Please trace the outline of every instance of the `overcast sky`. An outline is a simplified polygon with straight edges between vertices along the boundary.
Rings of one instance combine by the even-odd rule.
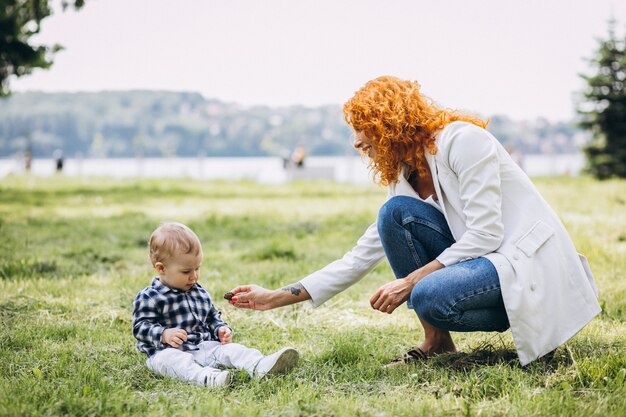
[[[37,70],[30,76],[12,80],[12,90],[79,91],[146,89],[197,91],[206,97],[245,104],[289,105],[298,103],[310,106],[344,102],[369,79],[385,74],[420,81],[423,91],[444,106],[469,110],[487,115],[505,114],[515,119],[545,117],[551,120],[566,120],[574,117],[576,93],[584,86],[578,74],[589,72],[588,58],[597,46],[597,38],[606,36],[608,19],[612,14],[618,21],[617,35],[623,35],[626,24],[626,0],[389,0],[385,1],[363,0],[198,0],[176,1],[154,0],[88,0],[80,12],[58,12],[44,22],[38,42],[62,44],[66,49],[57,55],[54,66],[49,71]]]

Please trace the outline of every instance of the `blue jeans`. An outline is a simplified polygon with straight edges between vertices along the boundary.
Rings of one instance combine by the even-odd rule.
[[[443,330],[464,332],[479,331],[503,331],[509,328],[509,324],[503,302],[498,275],[494,266],[488,259],[481,257],[452,265],[436,271],[421,279],[413,288],[408,304],[410,308],[414,309],[419,317],[435,327]],[[412,272],[432,261],[442,252],[455,242],[443,214],[432,206],[414,198],[403,196],[396,196],[387,201],[380,209],[378,220],[378,230],[385,253],[397,278],[404,278]]]

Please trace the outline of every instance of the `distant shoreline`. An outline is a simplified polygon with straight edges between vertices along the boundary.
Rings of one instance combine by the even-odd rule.
[[[119,178],[190,178],[210,180],[236,180],[247,179],[261,183],[283,183],[293,179],[322,179],[348,183],[363,184],[371,181],[366,164],[357,156],[331,156],[325,157],[313,156],[306,159],[304,168],[290,167],[286,170],[280,157],[200,157],[144,158],[68,158],[64,160],[63,174],[70,177],[91,176],[101,176]],[[585,161],[583,153],[575,154],[529,154],[522,157],[520,163],[529,176],[578,175],[584,166]],[[19,158],[0,158],[0,179],[11,174],[20,175],[24,174],[23,160]],[[31,174],[41,176],[55,176],[55,161],[50,158],[34,158],[32,162]]]

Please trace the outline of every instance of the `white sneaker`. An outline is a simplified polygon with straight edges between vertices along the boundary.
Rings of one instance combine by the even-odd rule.
[[[208,387],[212,387],[227,386],[230,382],[230,376],[229,372],[225,371],[216,371],[208,373],[205,377],[204,385]]]
[[[257,364],[254,371],[254,374],[256,378],[260,379],[267,375],[272,375],[284,373],[294,368],[299,358],[299,354],[293,347],[286,347],[278,351],[261,359]]]

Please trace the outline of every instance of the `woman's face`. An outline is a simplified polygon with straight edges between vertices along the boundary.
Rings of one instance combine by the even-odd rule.
[[[363,131],[355,132],[354,140],[353,144],[354,148],[362,154],[367,155],[370,159],[374,159],[376,155],[376,151],[373,146],[371,139],[367,137]]]

